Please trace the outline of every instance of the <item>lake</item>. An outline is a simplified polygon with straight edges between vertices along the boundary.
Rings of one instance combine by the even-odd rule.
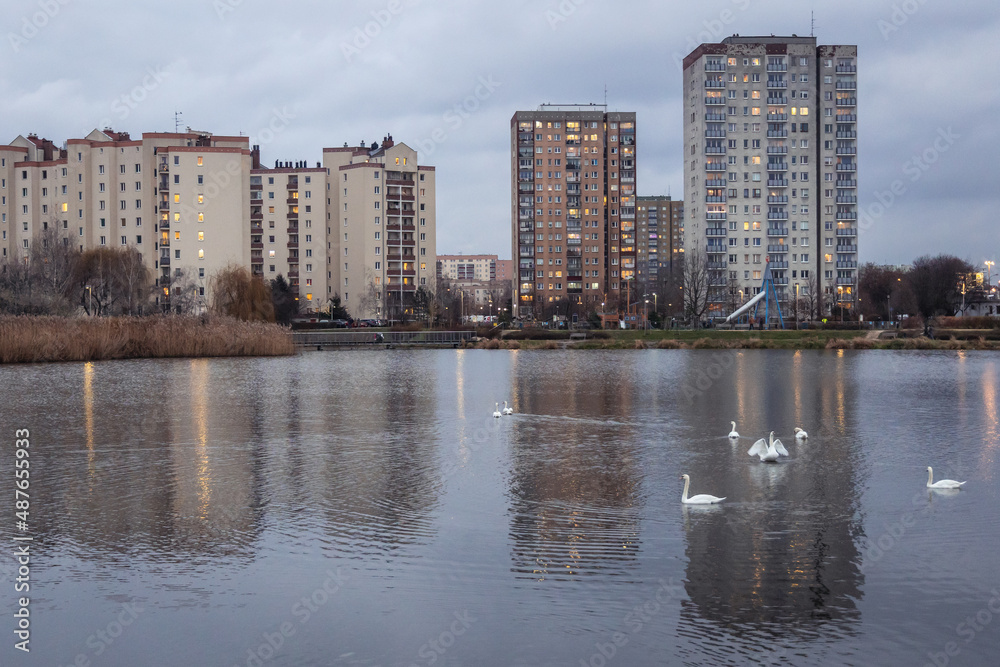
[[[11,507],[0,525],[3,665],[622,665],[779,664],[980,665],[1000,662],[1000,406],[1000,357],[990,352],[713,350],[559,351],[555,350],[374,350],[307,352],[291,358],[114,361],[0,367],[0,494]],[[15,649],[17,547],[30,544],[30,655]],[[26,532],[15,528],[15,429],[30,430],[30,515]],[[791,454],[774,465],[761,462],[746,451],[772,429]],[[691,492],[727,497],[720,506],[681,506],[682,473],[691,475]],[[927,490],[927,465],[939,477],[969,481],[960,492]],[[516,414],[494,419],[494,405],[506,399]],[[809,431],[804,443],[792,437],[796,425]],[[729,440],[731,420],[743,438]]]

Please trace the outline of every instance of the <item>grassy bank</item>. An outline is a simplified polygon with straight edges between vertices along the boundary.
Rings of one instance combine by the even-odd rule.
[[[69,318],[34,316],[0,316],[0,363],[26,363],[52,361],[82,361],[135,358],[246,356],[274,356],[295,354],[295,348],[290,331],[275,324],[252,323],[224,317],[165,316],[101,318]]]
[[[1000,350],[1000,342],[984,336],[972,336],[967,340],[949,339],[930,339],[922,337],[891,339],[874,339],[866,337],[866,331],[811,329],[807,330],[761,331],[680,330],[654,331],[614,331],[594,332],[596,337],[579,340],[570,339],[567,332],[546,332],[536,339],[530,333],[518,335],[516,339],[480,340],[474,347],[488,349],[879,349],[952,350],[967,349]]]

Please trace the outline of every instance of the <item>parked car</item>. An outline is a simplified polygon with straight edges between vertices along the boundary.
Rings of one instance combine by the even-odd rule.
[[[346,328],[348,325],[347,321],[342,319],[334,319],[330,321],[330,325],[335,328]]]

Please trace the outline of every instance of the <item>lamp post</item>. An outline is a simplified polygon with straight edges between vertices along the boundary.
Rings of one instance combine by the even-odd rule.
[[[987,274],[986,287],[988,291],[991,282],[991,268],[995,263],[992,261],[988,260],[984,262],[987,268]]]
[[[648,299],[644,299],[644,330],[648,330]]]
[[[798,310],[799,290],[799,283],[795,282],[795,314],[796,330],[799,330]]]
[[[838,307],[840,311],[840,322],[843,323],[843,289],[842,285],[837,287],[838,295]]]

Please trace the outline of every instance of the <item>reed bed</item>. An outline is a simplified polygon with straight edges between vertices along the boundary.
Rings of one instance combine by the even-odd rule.
[[[0,321],[0,363],[27,363],[57,361],[83,361],[136,358],[252,356],[277,356],[294,354],[296,350],[289,330],[276,324],[241,321],[226,317],[166,316],[99,318],[66,318],[43,316],[1,316]]]

